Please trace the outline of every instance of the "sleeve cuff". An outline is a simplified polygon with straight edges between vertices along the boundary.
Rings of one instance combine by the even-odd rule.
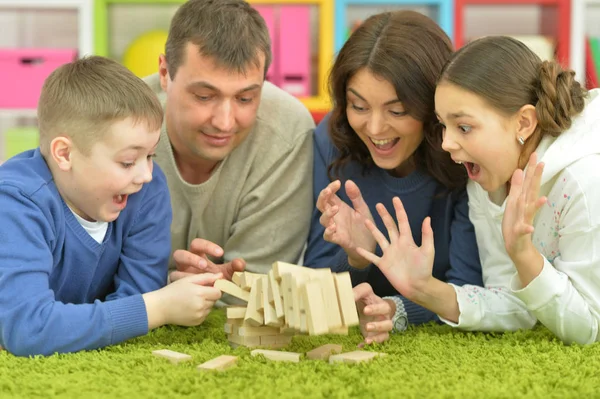
[[[534,279],[523,289],[517,273],[513,275],[510,282],[510,286],[512,293],[525,303],[528,309],[532,311],[539,309],[549,303],[553,297],[558,296],[562,292],[567,281],[567,276],[555,269],[545,257],[542,270],[538,276]]]
[[[123,298],[105,303],[108,308],[108,312],[112,323],[112,331],[111,344],[116,344],[138,336],[144,335],[148,333],[148,319],[145,304],[141,294]]]
[[[477,326],[482,318],[481,309],[479,305],[480,299],[483,293],[484,288],[470,285],[460,286],[449,284],[454,288],[456,295],[460,313],[459,316],[458,323],[453,322],[443,318],[438,315],[438,318],[444,323],[453,327],[469,330]]]

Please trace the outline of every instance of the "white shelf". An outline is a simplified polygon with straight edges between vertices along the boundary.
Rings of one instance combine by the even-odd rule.
[[[37,109],[16,109],[0,108],[0,118],[37,118]]]
[[[2,8],[19,9],[75,9],[78,13],[78,52],[80,57],[94,54],[93,32],[94,30],[93,7],[93,0],[0,0],[0,13]]]

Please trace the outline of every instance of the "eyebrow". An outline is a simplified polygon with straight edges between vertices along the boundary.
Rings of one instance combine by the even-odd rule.
[[[123,152],[129,150],[135,150],[137,151],[146,149],[145,148],[145,147],[137,145],[132,145],[125,148],[118,152]],[[158,140],[152,148],[155,148],[158,144],[160,141],[160,135]]]
[[[211,90],[218,92],[220,92],[220,90],[216,87],[205,81],[197,81],[199,82],[194,82],[188,85],[189,88],[198,88],[202,89],[203,88]],[[238,91],[236,94],[239,94],[250,91],[260,88],[260,85],[255,83],[249,86]]]
[[[355,90],[351,88],[348,88],[348,91],[353,93],[356,96],[362,100],[366,102],[369,102]],[[384,103],[384,105],[389,105],[402,102],[397,98],[395,99],[393,99]]]
[[[464,112],[465,111],[459,111],[459,112],[448,114],[448,118],[449,120],[456,119],[463,117],[468,117],[473,118],[473,116]],[[437,112],[435,113],[438,118],[442,119],[438,113]]]

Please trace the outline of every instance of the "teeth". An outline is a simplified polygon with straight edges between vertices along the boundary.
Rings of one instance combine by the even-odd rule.
[[[123,195],[118,195],[117,198],[118,202],[121,202],[123,199]]]
[[[371,138],[371,141],[376,145],[384,145],[394,141],[395,139],[396,138],[382,140],[378,140]]]

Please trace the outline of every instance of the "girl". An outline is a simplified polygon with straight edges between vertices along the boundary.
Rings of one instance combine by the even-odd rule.
[[[437,278],[457,284],[482,284],[480,267],[473,227],[469,221],[465,188],[467,177],[464,168],[455,164],[441,148],[441,131],[434,113],[435,84],[452,51],[450,40],[434,21],[417,12],[403,11],[378,14],[367,19],[351,36],[339,53],[330,76],[331,95],[334,100],[334,109],[317,128],[315,134],[314,179],[315,206],[304,264],[310,267],[329,267],[335,272],[350,270],[354,285],[366,281],[355,288],[365,343],[385,341],[392,327],[403,331],[408,323],[418,324],[438,319],[436,315],[399,294],[378,269],[355,251],[358,246],[375,251],[377,245],[364,225],[364,220],[371,220],[378,201],[391,206],[391,197],[399,196],[406,202],[411,224],[418,225],[427,215],[432,218],[437,242],[432,272]]]
[[[356,251],[377,265],[401,293],[438,314],[445,323],[467,330],[499,331],[531,328],[538,320],[566,343],[591,343],[597,341],[600,316],[600,193],[595,184],[600,180],[600,101],[598,89],[586,92],[575,79],[573,71],[565,71],[555,62],[541,60],[523,43],[508,37],[487,37],[470,43],[455,54],[444,70],[435,94],[436,111],[444,129],[443,147],[455,161],[464,165],[468,173],[469,217],[474,224],[481,257],[485,289],[471,285],[460,287],[442,282],[431,275],[434,239],[428,218],[423,223],[423,244],[419,248],[412,240],[404,207],[399,199],[393,200],[398,220],[398,229],[385,209],[380,214],[390,232],[390,241],[386,240],[372,223],[366,223],[384,249],[382,258],[361,249]]]

